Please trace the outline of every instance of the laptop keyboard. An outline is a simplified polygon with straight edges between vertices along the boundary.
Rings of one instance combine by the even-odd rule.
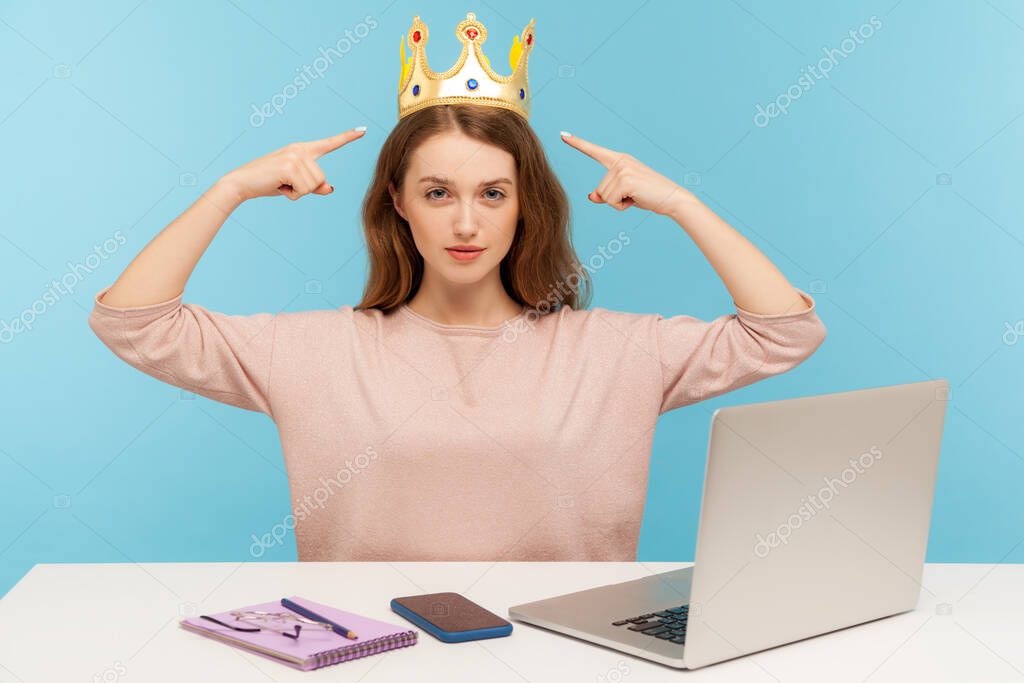
[[[681,645],[685,643],[689,604],[676,607],[672,607],[662,611],[642,615],[613,622],[613,626],[625,627],[629,630],[637,632]]]

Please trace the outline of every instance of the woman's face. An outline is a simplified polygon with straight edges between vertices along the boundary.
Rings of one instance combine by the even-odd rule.
[[[428,269],[432,268],[450,282],[469,283],[478,281],[500,265],[513,240],[519,215],[517,172],[513,156],[501,148],[473,139],[459,132],[448,132],[433,136],[422,143],[412,155],[399,196],[394,198],[399,214],[409,223],[414,241]]]

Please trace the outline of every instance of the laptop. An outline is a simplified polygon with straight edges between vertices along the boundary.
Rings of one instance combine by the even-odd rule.
[[[508,611],[510,618],[677,668],[694,669],[914,609],[919,598],[942,433],[949,391],[946,379],[717,409],[712,416],[694,562],[691,567],[512,606]]]

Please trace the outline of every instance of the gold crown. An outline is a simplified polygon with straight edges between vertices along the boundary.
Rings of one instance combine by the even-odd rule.
[[[457,25],[455,33],[462,45],[461,53],[454,66],[444,73],[435,73],[428,65],[424,49],[429,38],[427,26],[416,16],[401,45],[402,70],[400,77],[398,102],[400,119],[408,114],[431,105],[465,103],[499,107],[512,110],[529,120],[530,98],[527,70],[527,61],[535,40],[533,18],[519,36],[514,37],[509,56],[512,73],[505,77],[494,72],[481,48],[487,37],[487,28],[469,11],[465,19]],[[412,56],[406,59],[406,42],[412,51]]]

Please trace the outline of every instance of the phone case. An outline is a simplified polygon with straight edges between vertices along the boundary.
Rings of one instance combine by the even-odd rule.
[[[394,598],[390,604],[393,611],[442,641],[452,643],[507,636],[512,632],[512,624],[506,620],[480,606],[459,594],[451,592]]]

